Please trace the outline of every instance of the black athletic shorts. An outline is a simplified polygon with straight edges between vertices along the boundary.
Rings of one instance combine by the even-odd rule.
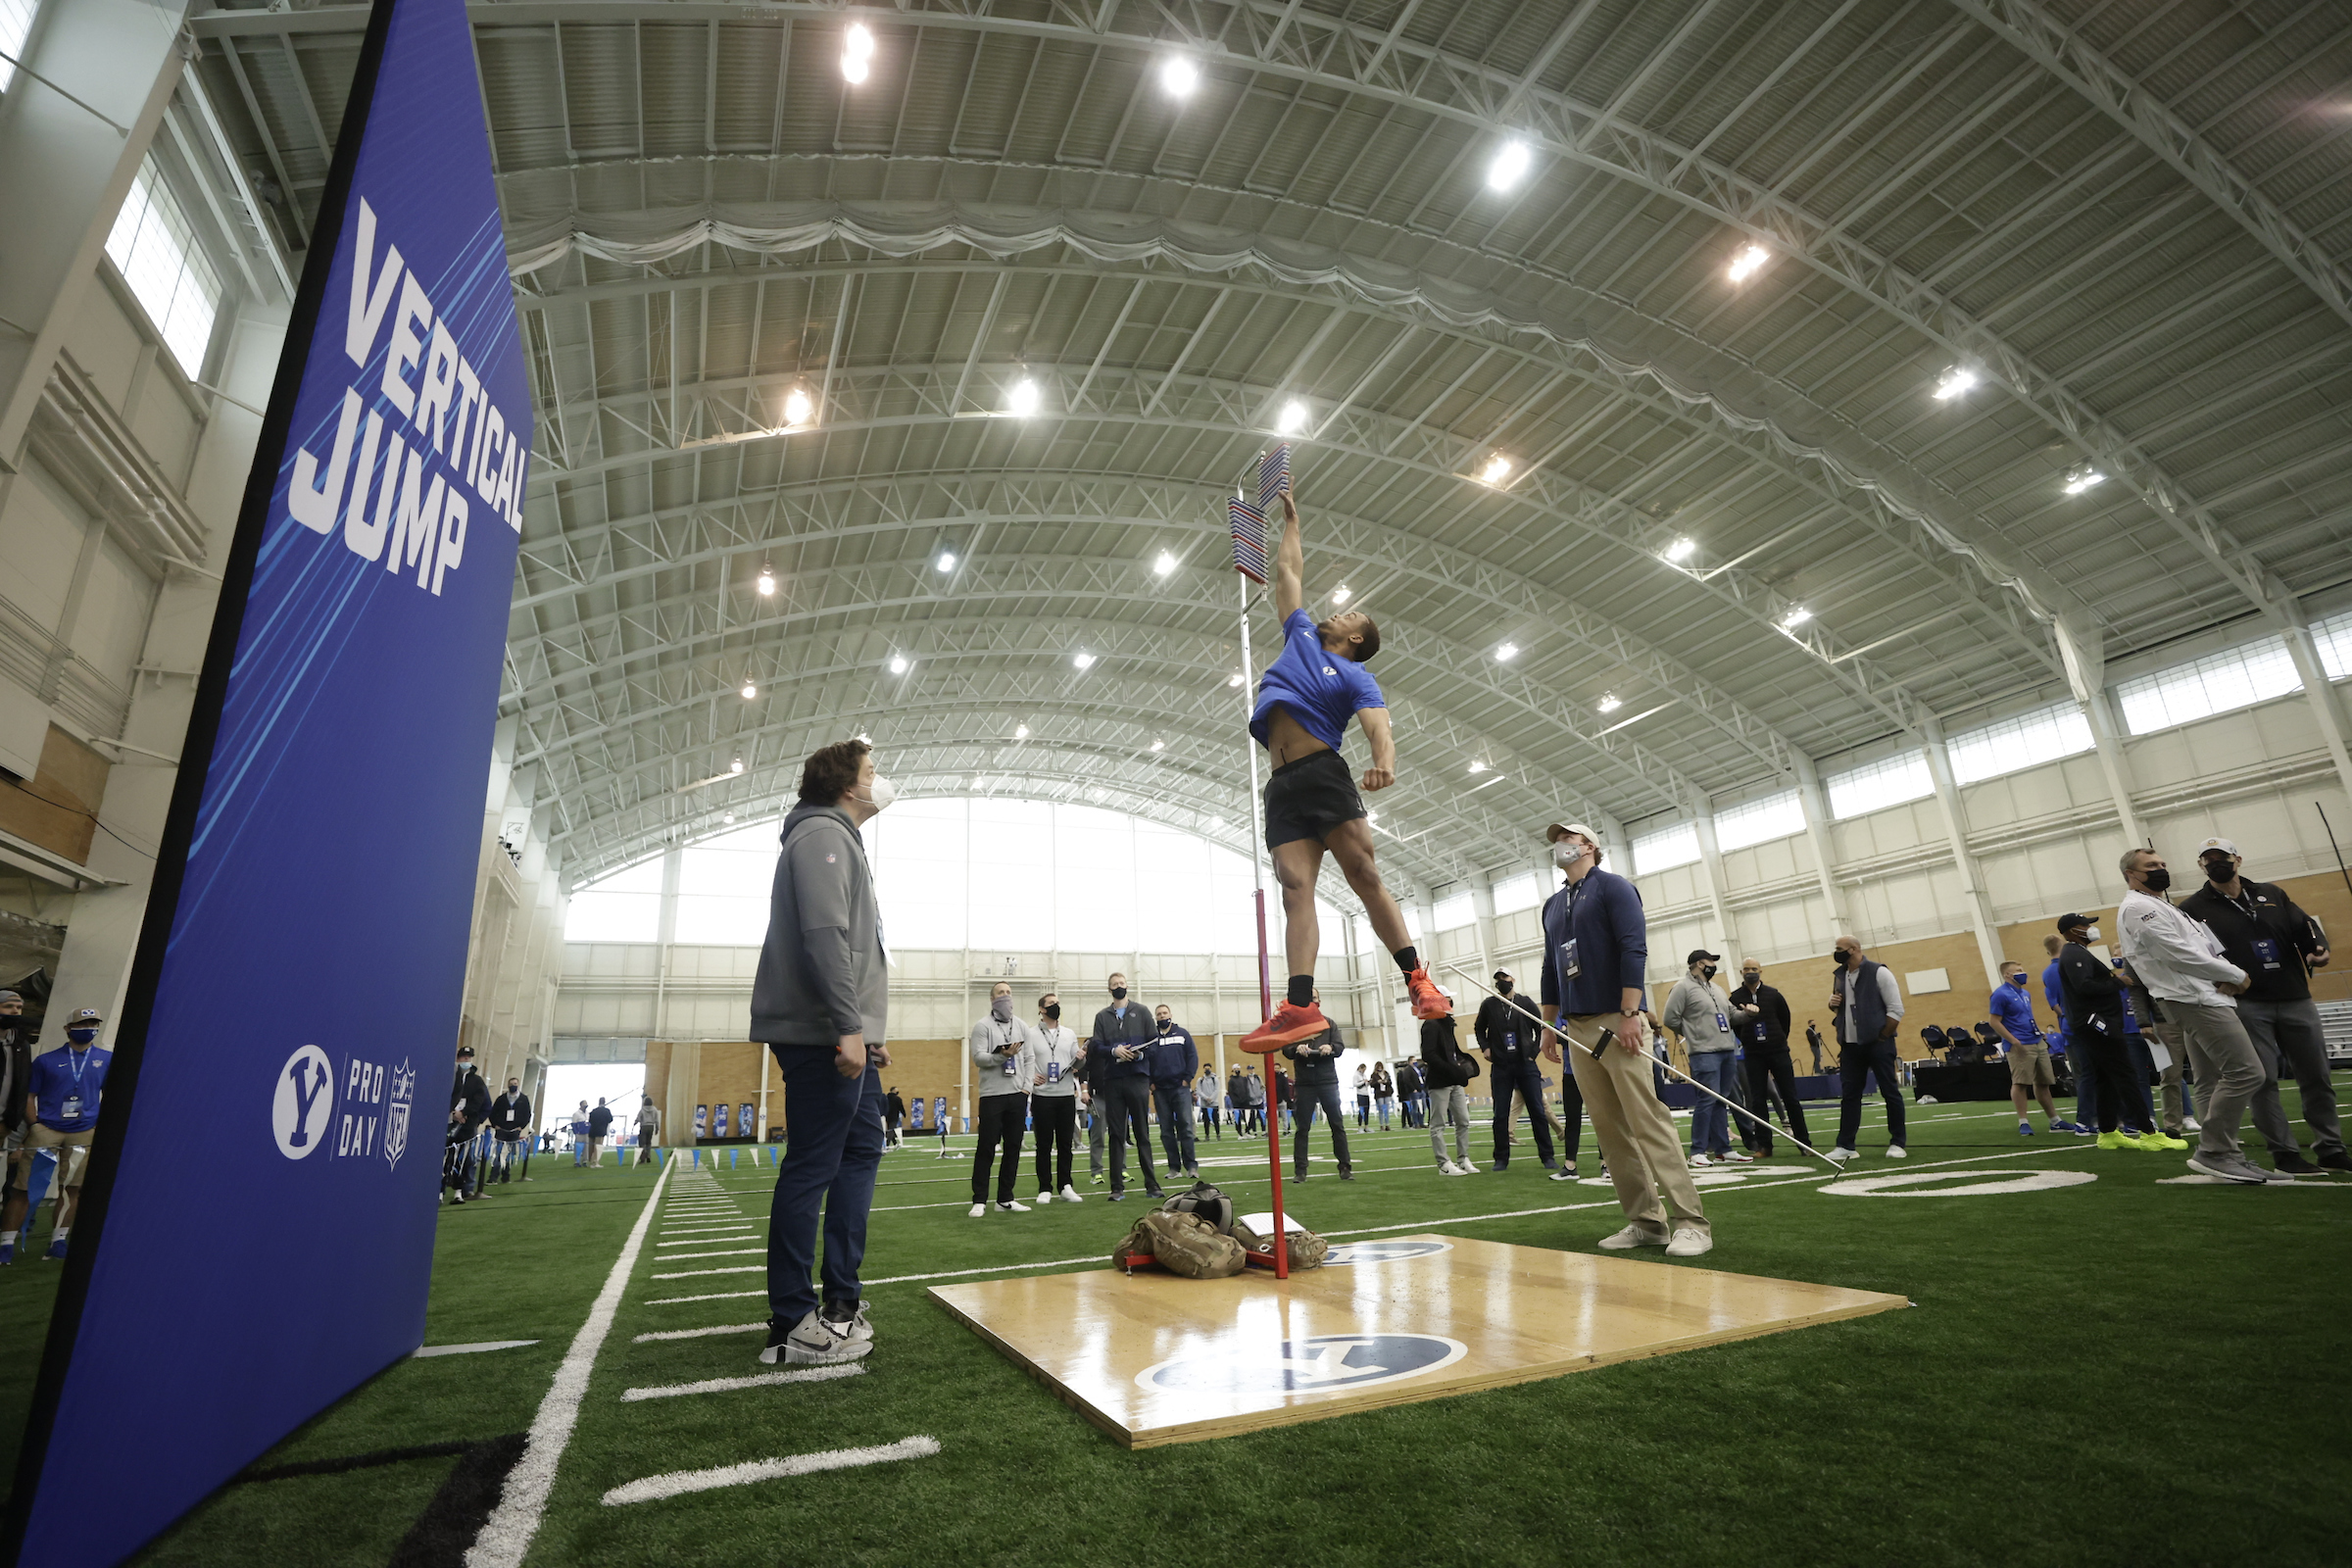
[[[1263,790],[1265,842],[1269,850],[1290,842],[1322,838],[1333,827],[1368,815],[1347,762],[1336,751],[1324,750],[1276,767]]]

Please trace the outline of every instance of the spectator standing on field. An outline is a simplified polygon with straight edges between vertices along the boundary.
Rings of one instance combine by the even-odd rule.
[[[1372,1093],[1369,1067],[1360,1061],[1354,1068],[1353,1091],[1356,1108],[1356,1121],[1358,1130],[1368,1130],[1371,1118]]]
[[[1731,1099],[1739,1095],[1737,1052],[1739,1044],[1730,1027],[1732,1004],[1728,995],[1713,983],[1721,956],[1698,949],[1687,955],[1687,973],[1670,991],[1660,1021],[1681,1036],[1689,1056],[1690,1076],[1714,1095]],[[1753,1156],[1731,1148],[1727,1108],[1721,1101],[1701,1093],[1694,1102],[1690,1141],[1690,1164],[1701,1168],[1721,1162],[1750,1162]]]
[[[1080,1087],[1078,1069],[1086,1054],[1074,1031],[1063,1025],[1057,994],[1050,992],[1038,997],[1038,1021],[1033,1027],[1035,1043],[1031,1065],[1031,1114],[1036,1146],[1037,1202],[1048,1203],[1056,1193],[1062,1201],[1076,1203],[1083,1199],[1073,1185],[1072,1167]]]
[[[981,1218],[988,1213],[988,1188],[992,1166],[998,1164],[996,1208],[1003,1213],[1026,1213],[1031,1210],[1014,1198],[1038,1042],[1024,1021],[1016,1017],[1009,982],[998,981],[992,989],[989,1013],[974,1024],[967,1040],[978,1101],[975,1122],[976,1147],[971,1178],[972,1201],[968,1217]]]
[[[511,1182],[514,1155],[522,1149],[529,1134],[532,1117],[531,1101],[521,1091],[518,1077],[511,1076],[504,1093],[492,1102],[489,1120],[496,1141],[494,1151],[496,1179],[503,1184]]]
[[[473,1163],[472,1141],[488,1118],[491,1095],[474,1066],[474,1050],[468,1046],[460,1048],[452,1086],[444,1167],[444,1187],[454,1189],[455,1201],[466,1202]],[[86,1008],[83,1012],[95,1022],[96,1012]]]
[[[1155,1008],[1155,1035],[1145,1047],[1145,1059],[1159,1126],[1166,1166],[1171,1176],[1186,1175],[1199,1179],[1191,1088],[1200,1068],[1197,1045],[1192,1033],[1173,1021],[1170,1007],[1163,1003]]]
[[[1204,1063],[1195,1092],[1197,1104],[1200,1117],[1200,1130],[1203,1137],[1213,1136],[1221,1141],[1222,1134],[1219,1113],[1220,1102],[1224,1098],[1224,1090],[1212,1064]]]
[[[1811,1054],[1813,1076],[1820,1076],[1824,1073],[1823,1051],[1824,1042],[1816,1020],[1809,1019],[1805,1031]]]
[[[1471,1124],[1466,1085],[1479,1073],[1478,1063],[1459,1045],[1454,1018],[1449,1016],[1422,1021],[1419,1071],[1429,1110],[1427,1124],[1441,1176],[1477,1174],[1478,1169],[1466,1156]],[[1454,1151],[1449,1160],[1446,1150],[1446,1127],[1452,1128]]]
[[[641,1096],[641,1104],[635,1118],[638,1136],[638,1165],[654,1164],[656,1157],[654,1152],[661,1123],[661,1112],[649,1096]]]
[[[96,1007],[79,1008],[67,1023],[65,1045],[32,1058],[26,1080],[24,1110],[30,1127],[30,1151],[53,1150],[59,1164],[56,1178],[59,1194],[47,1258],[62,1259],[67,1255],[70,1227],[74,1223],[103,1091],[114,1054],[97,1044],[105,1020]],[[7,1237],[12,1256],[17,1238]]]
[[[1839,1164],[1856,1158],[1865,1078],[1875,1078],[1886,1107],[1888,1122],[1887,1158],[1906,1158],[1906,1113],[1895,1066],[1898,1054],[1895,1040],[1905,1007],[1891,970],[1866,957],[1857,937],[1841,936],[1837,940],[1838,968],[1829,1002],[1839,1046],[1838,1068],[1842,1088],[1838,1139],[1827,1157]]]
[[[783,820],[767,930],[755,980],[749,1039],[766,1043],[784,1083],[785,1152],[777,1163],[768,1238],[769,1333],[759,1359],[768,1364],[816,1365],[850,1361],[869,1354],[874,1341],[858,1275],[883,1146],[881,1072],[890,1062],[887,1041],[888,971],[878,903],[859,829],[895,800],[895,788],[876,772],[868,743],[854,738],[824,747],[805,760],[796,805]],[[814,1278],[819,1221],[823,1227],[822,1297]]]
[[[0,1125],[5,1127],[5,1198],[0,1200],[0,1264],[13,1263],[18,1235],[24,1223],[28,1203],[29,1139],[32,1119],[26,1108],[35,1027],[24,1014],[22,996],[14,990],[0,990]]]
[[[575,1169],[587,1165],[590,1137],[589,1106],[584,1098],[579,1102],[568,1124],[568,1130],[571,1136]]]
[[[934,1129],[939,1141],[939,1157],[944,1159],[952,1156],[949,1142],[953,1119],[949,1113],[947,1099],[943,1096],[934,1098]]]
[[[1741,986],[1732,993],[1735,1030],[1742,1042],[1749,1104],[1756,1113],[1753,1124],[1758,1152],[1766,1158],[1773,1154],[1774,1135],[1767,1114],[1767,1085],[1779,1095],[1790,1134],[1799,1145],[1810,1146],[1812,1139],[1795,1084],[1789,1046],[1790,1011],[1783,993],[1763,981],[1761,962],[1750,958],[1741,965]]]
[[[897,1087],[893,1087],[885,1094],[884,1108],[886,1127],[886,1148],[897,1148],[903,1145],[902,1125],[906,1113],[906,1103]]]
[[[589,1115],[590,1149],[587,1162],[592,1166],[601,1168],[601,1156],[614,1118],[605,1099],[600,1098]]]
[[[2057,1114],[2051,1093],[2055,1082],[2047,1043],[2034,1014],[2025,966],[2010,960],[2001,965],[2002,982],[1988,997],[1988,1010],[1993,1028],[2005,1045],[2011,1079],[2011,1095],[2021,1136],[2033,1135],[2029,1114],[2029,1095],[2038,1098],[2052,1133],[2075,1132],[2075,1125]]]
[[[1385,1061],[1373,1065],[1371,1072],[1371,1087],[1380,1128],[1385,1133],[1390,1127],[1391,1103],[1396,1094]]]
[[[1491,1069],[1489,1084],[1493,1106],[1493,1151],[1491,1168],[1497,1173],[1507,1169],[1515,1117],[1514,1093],[1523,1101],[1531,1122],[1539,1158],[1547,1172],[1574,1175],[1574,1156],[1571,1151],[1565,1172],[1555,1155],[1548,1118],[1545,1112],[1537,1054],[1542,1043],[1541,1015],[1514,989],[1514,977],[1499,968],[1491,977],[1495,993],[1482,1000],[1473,1023],[1473,1035]]]
[[[1420,1103],[1423,1082],[1416,1064],[1408,1059],[1397,1062],[1394,1080],[1400,1122],[1408,1130],[1419,1129],[1427,1123]]]
[[[1297,1073],[1289,1085],[1294,1111],[1294,1181],[1308,1180],[1308,1152],[1311,1128],[1318,1108],[1323,1112],[1330,1126],[1336,1162],[1341,1180],[1354,1180],[1336,1059],[1345,1051],[1345,1041],[1336,1022],[1311,1039],[1281,1048],[1283,1055],[1293,1061]],[[1309,992],[1319,1012],[1319,989]]]
[[[2095,923],[2085,915],[2068,914],[2059,918],[2059,933],[2065,940],[2059,958],[2070,1018],[2075,1021],[2079,1072],[2089,1071],[2101,1078],[2098,1147],[2104,1150],[2132,1149],[2154,1152],[2187,1149],[2186,1143],[2156,1132],[2151,1115],[2143,1126],[2131,1126],[2145,1099],[2141,1087],[2132,1082],[2139,1069],[2127,1045],[2127,990],[2110,966],[2089,949],[2100,936]]]
[[[1100,1114],[1107,1114],[1110,1149],[1109,1200],[1124,1200],[1127,1152],[1132,1142],[1149,1197],[1163,1198],[1152,1158],[1148,1101],[1151,1081],[1144,1049],[1157,1034],[1152,1015],[1129,998],[1125,975],[1115,971],[1105,979],[1111,1002],[1098,1012],[1088,1046],[1090,1080]]]

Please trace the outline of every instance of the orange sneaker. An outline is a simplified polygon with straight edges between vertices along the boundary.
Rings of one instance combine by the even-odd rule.
[[[1260,1027],[1243,1038],[1241,1046],[1246,1053],[1265,1054],[1323,1033],[1330,1026],[1317,1005],[1311,1003],[1303,1007],[1291,1004],[1286,1000]]]
[[[1433,1019],[1450,1016],[1453,1008],[1450,1000],[1431,979],[1425,966],[1413,970],[1407,978],[1408,991],[1411,999],[1413,1015],[1420,1019]]]

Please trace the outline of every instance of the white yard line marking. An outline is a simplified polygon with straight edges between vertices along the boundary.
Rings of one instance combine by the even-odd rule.
[[[671,1232],[663,1234],[681,1237],[676,1241],[657,1242],[658,1250],[744,1240],[756,1232],[757,1227],[745,1224],[726,1227],[721,1231],[706,1233]]]
[[[820,1382],[864,1375],[867,1369],[861,1361],[739,1377],[714,1379],[686,1384],[628,1389],[620,1396],[622,1400],[632,1402],[666,1397],[701,1395],[792,1384]]]
[[[665,1166],[656,1179],[644,1206],[588,1315],[569,1348],[531,1424],[524,1451],[505,1480],[500,1500],[466,1554],[466,1568],[519,1568],[542,1521],[559,1463],[577,1421],[597,1354],[608,1335],[629,1278],[662,1196],[670,1168]]]
[[[1101,1260],[1098,1254],[1089,1256],[889,1277],[861,1282],[867,1288],[893,1284],[1062,1267]],[[676,1304],[717,1299],[732,1299],[767,1296],[765,1291],[727,1293],[651,1299],[646,1305]],[[700,1271],[707,1273],[757,1272],[751,1268]],[[685,1277],[658,1275],[654,1278]]]
[[[534,1345],[541,1342],[533,1340],[484,1342],[422,1347],[412,1353],[414,1357],[431,1357],[492,1351]]]
[[[619,1505],[659,1499],[694,1492],[731,1487],[820,1472],[936,1455],[941,1450],[937,1439],[919,1435],[886,1446],[826,1451],[746,1463],[714,1469],[676,1472],[650,1477],[611,1490],[602,1498],[607,1505]]]
[[[710,1300],[758,1298],[764,1298],[769,1294],[764,1290],[741,1292],[717,1293],[675,1298],[654,1298],[646,1302],[646,1305],[678,1304]]]
[[[769,1325],[764,1321],[748,1324],[719,1326],[683,1330],[648,1332],[635,1336],[633,1342],[638,1344],[755,1332],[766,1329]],[[743,1293],[760,1295],[765,1293]]]
[[[713,1275],[766,1272],[766,1264],[733,1266],[703,1270],[653,1274],[650,1278],[659,1281]]]
[[[681,1253],[656,1260],[663,1264],[730,1256],[766,1254],[768,1249],[763,1245],[759,1247],[728,1249],[710,1251]]]

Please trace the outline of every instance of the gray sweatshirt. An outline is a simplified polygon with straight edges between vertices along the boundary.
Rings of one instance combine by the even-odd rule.
[[[1031,1024],[1033,1043],[1030,1067],[1031,1095],[1036,1098],[1074,1098],[1077,1087],[1075,1069],[1085,1056],[1084,1044],[1071,1029],[1057,1024]],[[1043,1083],[1036,1082],[1041,1078],[1050,1080]]]
[[[786,817],[771,897],[770,922],[754,983],[750,1039],[762,1042],[833,1046],[841,1034],[862,1031],[868,1046],[886,1042],[887,963],[874,886],[858,829],[840,808],[801,805]]]
[[[1732,1008],[1728,994],[1710,983],[1687,976],[1670,991],[1662,1017],[1663,1026],[1680,1034],[1691,1054],[1726,1053],[1736,1050],[1740,1043],[1727,1027]]]
[[[1035,1066],[1037,1039],[1030,1025],[1019,1018],[1001,1024],[991,1014],[977,1021],[970,1032],[967,1043],[973,1061],[976,1094],[981,1098],[1028,1093]],[[1015,1049],[1009,1058],[1003,1053],[1007,1044]],[[1008,1060],[1011,1070],[1005,1071]]]

